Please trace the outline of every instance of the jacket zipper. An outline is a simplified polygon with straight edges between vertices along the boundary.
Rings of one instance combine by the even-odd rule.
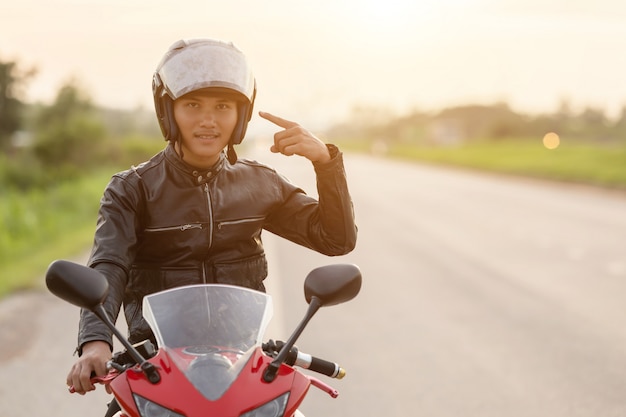
[[[176,230],[185,231],[191,229],[201,229],[203,228],[202,224],[184,224],[186,225],[175,226],[156,228],[149,228],[144,231],[149,232],[156,232],[171,231]]]
[[[230,221],[224,221],[217,224],[218,229],[221,229],[222,226],[227,225],[244,224],[242,223],[254,222],[265,219],[263,218],[265,217],[256,217],[252,218],[241,219]]]
[[[208,184],[204,183],[204,190],[206,194],[207,202],[208,213],[209,217],[208,222],[209,228],[208,233],[209,231],[209,242],[207,250],[208,248],[209,250],[212,246],[213,232],[213,215],[211,202],[211,198],[209,189]]]
[[[212,246],[213,232],[213,214],[212,209],[211,198],[208,183],[204,183],[204,191],[206,195],[207,202],[208,216],[209,216],[208,223],[208,243],[207,252],[209,252]],[[203,283],[207,284],[206,262],[203,262],[202,275],[203,273]]]

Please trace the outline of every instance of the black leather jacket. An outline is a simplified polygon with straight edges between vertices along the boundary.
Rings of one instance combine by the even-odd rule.
[[[253,161],[239,160],[231,166],[224,157],[209,171],[199,171],[184,163],[170,145],[149,161],[113,176],[102,197],[94,243],[88,266],[99,269],[108,279],[111,288],[104,307],[111,318],[116,318],[123,303],[131,344],[151,337],[151,332],[141,313],[141,303],[145,295],[168,288],[199,283],[223,283],[243,286],[264,291],[263,281],[267,274],[267,265],[261,238],[262,229],[329,256],[346,254],[355,247],[357,232],[341,154],[334,145],[328,145],[332,158],[329,163],[313,164],[317,177],[319,201],[307,195],[271,168]],[[112,342],[110,331],[91,313],[82,310],[79,329],[78,346],[93,340]]]

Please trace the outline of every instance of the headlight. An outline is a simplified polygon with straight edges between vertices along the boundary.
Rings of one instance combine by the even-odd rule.
[[[289,393],[287,393],[257,408],[246,413],[241,415],[240,417],[282,417],[285,411],[285,410],[289,396]]]
[[[135,394],[134,399],[140,414],[143,417],[186,417],[160,405]]]

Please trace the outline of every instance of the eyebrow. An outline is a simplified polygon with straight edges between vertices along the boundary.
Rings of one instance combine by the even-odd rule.
[[[233,97],[224,96],[220,95],[216,95],[196,94],[191,93],[187,95],[180,97],[180,99],[197,100],[197,99],[206,97],[209,98],[214,98],[221,102],[236,102],[237,100]]]
[[[225,97],[217,97],[218,101],[223,102],[235,102],[237,101],[233,98]]]

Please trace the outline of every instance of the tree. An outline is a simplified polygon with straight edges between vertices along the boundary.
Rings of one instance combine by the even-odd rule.
[[[9,148],[11,137],[21,126],[21,112],[23,107],[23,103],[20,99],[22,92],[22,88],[25,82],[37,72],[33,69],[25,71],[19,70],[16,62],[7,61],[7,62],[0,61],[0,150]]]
[[[90,166],[97,159],[106,135],[106,130],[103,124],[96,116],[96,112],[88,95],[81,90],[75,80],[71,80],[61,87],[53,104],[42,109],[36,120],[36,132],[33,150],[35,154],[45,168],[61,174],[70,174],[82,168]]]

